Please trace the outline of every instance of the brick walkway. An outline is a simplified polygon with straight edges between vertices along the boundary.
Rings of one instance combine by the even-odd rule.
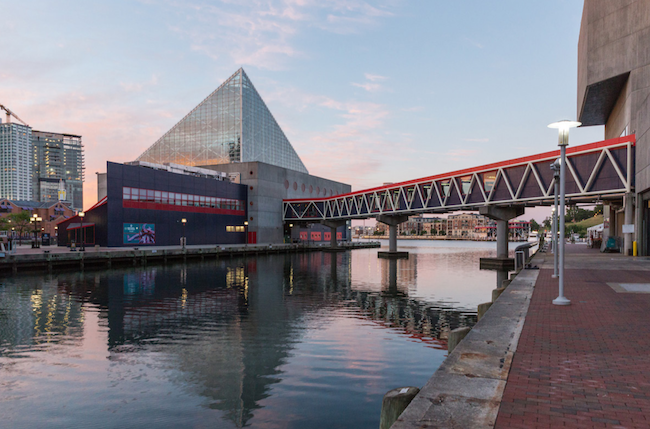
[[[587,428],[650,428],[650,294],[634,293],[617,293],[606,283],[650,283],[650,260],[602,254],[583,245],[567,245],[566,294],[572,305],[565,307],[552,305],[551,301],[558,295],[557,280],[552,278],[552,255],[548,254],[539,275],[519,343],[514,357],[497,419],[496,428],[551,428],[564,427]]]

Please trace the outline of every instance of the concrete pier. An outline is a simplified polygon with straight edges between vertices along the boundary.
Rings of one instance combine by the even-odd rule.
[[[232,257],[284,253],[325,251],[331,247],[320,244],[258,244],[256,245],[229,245],[189,246],[183,249],[179,246],[162,247],[106,248],[87,248],[86,252],[71,251],[66,247],[55,247],[35,249],[31,249],[26,246],[18,247],[17,252],[0,257],[0,272],[9,273],[14,273],[30,271],[53,271],[71,269],[104,269],[119,265],[142,266],[150,264],[164,264],[191,259],[203,260],[210,258]],[[345,242],[336,247],[341,251],[363,248],[380,248],[380,242]]]
[[[408,216],[402,215],[382,215],[377,217],[377,221],[381,222],[389,226],[389,252],[384,251],[378,252],[378,257],[391,258],[408,258],[408,252],[397,252],[397,226],[402,223],[408,220]]]

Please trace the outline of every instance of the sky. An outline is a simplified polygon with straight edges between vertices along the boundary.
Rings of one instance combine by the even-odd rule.
[[[242,66],[311,174],[351,184],[358,190],[557,149],[557,131],[547,128],[548,123],[577,117],[577,46],[583,0],[501,1],[469,0],[369,0],[211,0],[3,1],[0,18],[4,44],[0,58],[0,101],[36,130],[81,134],[85,148],[86,178],[84,189],[84,208],[96,203],[96,172],[106,171],[106,161],[121,162],[133,160]],[[603,127],[590,127],[571,130],[570,145],[603,140]],[[526,217],[545,218],[547,209],[527,209]]]

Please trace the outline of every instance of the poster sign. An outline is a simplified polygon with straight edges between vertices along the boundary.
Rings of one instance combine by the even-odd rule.
[[[622,232],[625,233],[634,233],[634,224],[624,224],[622,227]]]
[[[136,223],[123,223],[123,244],[155,244],[155,224],[142,223],[144,224]]]

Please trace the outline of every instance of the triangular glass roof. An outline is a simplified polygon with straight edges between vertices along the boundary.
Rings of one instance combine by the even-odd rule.
[[[201,166],[239,162],[258,161],[306,173],[309,173],[244,71],[241,68],[141,155],[136,160],[161,164],[168,162],[193,166]]]

